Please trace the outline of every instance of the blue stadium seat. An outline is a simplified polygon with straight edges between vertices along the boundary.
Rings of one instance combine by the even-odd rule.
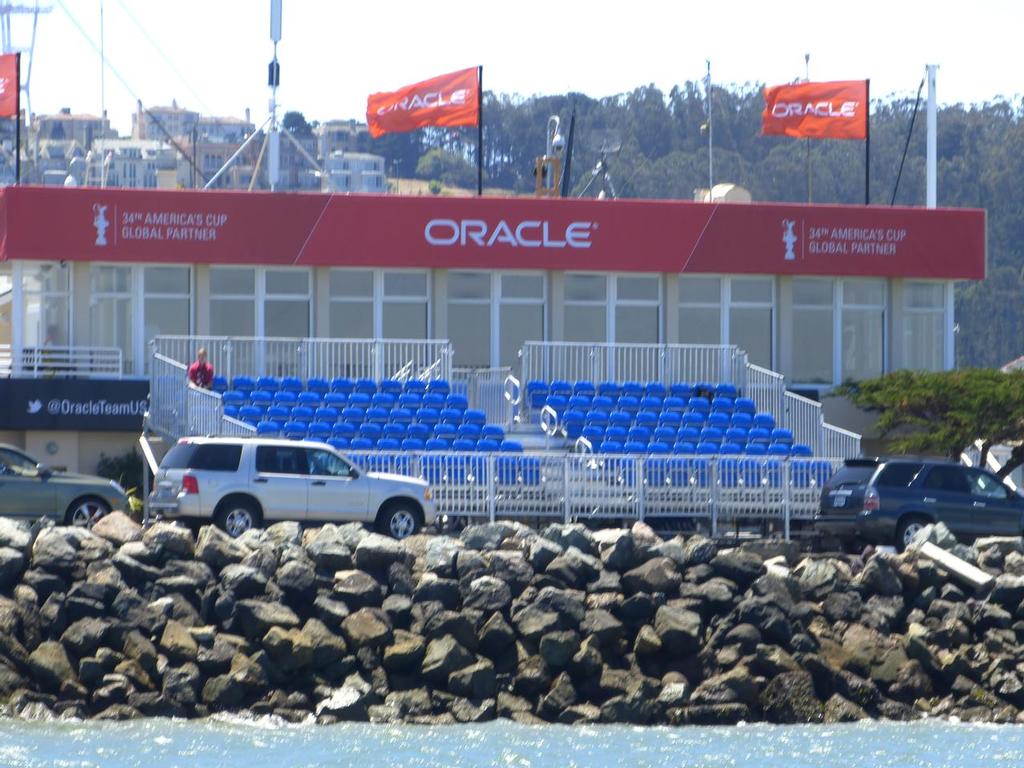
[[[677,439],[683,441],[688,441],[696,444],[699,440],[701,428],[690,426],[682,426],[677,433]]]
[[[396,398],[404,391],[403,382],[393,379],[384,379],[380,382],[379,389],[379,393],[391,394]]]
[[[575,440],[582,435],[586,417],[583,411],[574,409],[570,409],[565,412],[562,419],[562,426],[566,437],[571,440]]]
[[[720,448],[720,453],[723,455],[739,455],[743,453],[743,448],[742,444],[734,442],[723,442]]]
[[[729,442],[733,442],[744,446],[748,440],[748,431],[745,429],[735,427],[731,427],[725,430],[724,439]]]
[[[666,425],[659,425],[654,431],[651,438],[655,441],[671,444],[677,439],[677,429]]]
[[[656,397],[663,400],[668,394],[668,389],[662,382],[652,381],[645,384],[645,396]]]
[[[775,428],[775,420],[772,414],[765,412],[760,412],[754,415],[754,427],[765,429],[769,431]]]
[[[658,425],[664,427],[670,428],[677,431],[682,425],[682,414],[674,411],[663,411],[659,414],[658,421]]]
[[[222,404],[225,406],[231,406],[237,409],[247,402],[248,398],[247,394],[240,390],[227,390],[222,395]]]
[[[662,441],[653,441],[648,444],[647,451],[649,455],[666,455],[670,453],[670,443]]]
[[[696,453],[696,444],[691,441],[678,441],[673,444],[673,453],[679,455],[692,455]]]
[[[407,437],[413,439],[417,439],[425,442],[432,434],[433,425],[431,424],[415,422],[417,423],[410,424],[407,429]]]
[[[485,439],[492,439],[500,442],[505,439],[505,430],[501,425],[493,424],[485,424],[482,429],[481,436]]]
[[[333,437],[327,441],[328,445],[337,451],[344,452],[348,450],[351,442],[345,438]]]
[[[628,429],[633,423],[633,414],[627,411],[617,409],[609,412],[607,424],[624,427]]]
[[[464,412],[464,422],[468,424],[477,424],[482,428],[486,421],[486,414],[483,410],[477,409],[469,409]]]
[[[459,393],[453,393],[446,396],[445,407],[458,409],[464,411],[469,408],[468,398],[464,395]]]
[[[332,436],[336,438],[350,440],[357,435],[357,427],[353,424],[346,422],[336,423],[332,428]]]
[[[425,446],[425,451],[449,451],[451,442],[445,438],[434,437],[426,441]]]
[[[346,406],[341,413],[341,418],[342,420],[351,424],[358,425],[362,423],[365,419],[365,409],[352,406]]]
[[[303,439],[307,436],[308,430],[308,426],[305,422],[297,421],[290,421],[285,423],[282,430],[285,438],[292,439]]]
[[[615,403],[617,400],[617,396],[614,398],[603,395],[595,395],[592,399],[590,409],[593,410],[603,410],[609,412],[615,409]]]
[[[426,392],[421,399],[421,407],[432,408],[438,411],[445,407],[446,396],[442,393],[432,392]]]
[[[404,423],[391,422],[384,426],[383,437],[398,440],[399,442],[407,437],[407,425]]]
[[[348,405],[365,409],[371,406],[371,396],[364,392],[355,391],[348,396]]]
[[[688,406],[691,411],[707,414],[710,410],[710,402],[706,397],[694,396],[689,399]]]
[[[281,385],[279,380],[275,377],[267,375],[256,377],[255,387],[259,390],[267,391],[272,393],[278,391]]]
[[[453,440],[457,435],[457,427],[451,424],[439,423],[434,428],[433,433],[435,437],[446,438],[444,439]]]
[[[619,426],[609,426],[605,431],[605,440],[615,442],[622,443],[626,441],[628,432],[626,428]]]
[[[250,393],[249,400],[250,404],[265,409],[269,407],[273,404],[273,396],[271,392],[264,390],[255,390]]]
[[[390,416],[390,412],[388,409],[381,407],[370,407],[366,412],[366,421],[372,423],[382,425],[388,422]]]
[[[291,409],[291,421],[301,421],[308,424],[313,420],[314,410],[306,406],[297,405]]]
[[[591,443],[591,447],[598,446],[605,436],[605,428],[599,425],[586,425],[581,432],[581,436]]]
[[[371,396],[371,407],[379,407],[389,410],[394,407],[396,400],[396,395],[392,393],[380,392]]]
[[[622,385],[622,395],[635,398],[638,400],[644,395],[645,391],[644,385],[636,381],[625,381]]]
[[[613,400],[617,400],[618,397],[622,395],[622,386],[618,383],[614,381],[603,381],[598,385],[597,392],[598,395],[607,397]]]
[[[656,412],[661,412],[663,405],[663,400],[661,397],[650,395],[646,395],[640,399],[640,409]]]
[[[767,450],[769,455],[778,456],[790,456],[790,446],[788,443],[776,442],[770,443]]]
[[[354,392],[371,396],[377,393],[378,389],[377,383],[375,380],[363,377],[356,380],[354,384]]]
[[[664,398],[662,405],[663,413],[675,413],[680,414],[684,413],[687,407],[687,401],[680,397],[671,395]]]
[[[744,453],[750,456],[763,456],[767,455],[767,443],[752,443],[748,441],[748,442],[744,449]]]
[[[446,407],[440,411],[439,415],[441,423],[449,424],[457,426],[463,422],[463,411],[458,409]]]
[[[330,386],[327,380],[322,377],[313,377],[307,380],[306,389],[317,394],[322,398],[330,391]]]
[[[734,409],[735,413],[741,413],[754,415],[756,411],[756,405],[753,399],[744,397],[739,397],[734,400]]]
[[[792,446],[793,442],[793,434],[791,430],[787,428],[776,428],[771,431],[771,441],[774,442],[781,443]]]
[[[242,392],[247,396],[252,391],[256,388],[255,381],[252,377],[245,375],[235,375],[231,382],[231,389]]]
[[[651,435],[651,431],[649,427],[643,426],[634,426],[629,429],[627,435],[627,441],[634,442],[641,442],[646,445],[650,441]]]
[[[617,399],[617,409],[628,412],[634,417],[640,409],[640,402],[638,397],[631,395],[624,394]]]
[[[346,406],[347,402],[347,395],[336,392],[329,392],[324,395],[323,402],[325,406],[333,407],[340,410]]]
[[[320,395],[314,392],[304,391],[297,394],[297,403],[314,409],[318,408],[322,403]]]
[[[403,383],[403,393],[414,394],[418,394],[421,398],[426,391],[426,383],[419,379],[409,379]]]
[[[297,404],[297,393],[290,391],[279,391],[275,393],[274,392],[273,401],[275,405],[281,405],[287,407],[291,407]]]
[[[564,396],[567,400],[573,393],[573,386],[569,381],[563,380],[552,380],[549,386],[551,396],[552,395]]]
[[[719,412],[731,416],[734,411],[734,401],[730,398],[717,396],[711,400],[711,406],[712,412]]]
[[[281,425],[279,422],[272,420],[263,420],[257,423],[257,436],[277,436],[281,431]]]
[[[228,382],[226,377],[222,375],[215,375],[212,380],[211,385],[212,392],[222,393],[228,389]]]
[[[720,445],[723,440],[724,435],[722,429],[715,427],[706,427],[700,431],[700,442],[708,442],[718,444]]]
[[[531,380],[527,382],[526,391],[526,398],[531,408],[536,409],[543,407],[547,397],[550,393],[550,389],[547,382],[539,380]]]
[[[256,406],[250,405],[240,406],[238,413],[238,418],[242,421],[253,426],[257,425],[264,415],[264,410]]]
[[[390,415],[390,421],[394,423],[407,425],[412,423],[414,415],[411,409],[399,407],[391,410]]]
[[[374,449],[374,441],[368,438],[362,437],[356,437],[350,441],[350,450],[355,451],[369,451]]]
[[[713,442],[701,441],[696,446],[695,452],[700,455],[716,455],[719,451],[719,444]]]
[[[567,409],[568,403],[568,397],[557,394],[549,394],[544,403],[545,407],[551,408],[560,418],[562,414]]]
[[[753,426],[753,416],[749,413],[734,413],[731,419],[730,423],[732,427],[748,430]]]
[[[422,406],[422,397],[419,393],[413,392],[405,392],[398,396],[397,406],[414,411]]]
[[[645,453],[647,448],[647,443],[633,440],[628,440],[623,446],[623,451],[630,454]]]
[[[286,421],[290,419],[291,408],[286,406],[278,405],[273,405],[267,408],[266,415],[268,419],[276,421],[282,424]]]
[[[281,383],[281,389],[285,391],[295,392],[297,394],[305,389],[303,382],[300,378],[292,376],[282,378]]]
[[[476,441],[471,439],[461,438],[456,438],[451,445],[453,451],[462,452],[468,452],[475,451],[476,445]]]
[[[674,397],[687,401],[693,396],[693,387],[688,383],[683,383],[673,383],[670,387],[670,394]]]
[[[707,420],[707,414],[696,411],[688,411],[682,415],[682,427],[689,427],[702,428]]]
[[[364,423],[359,426],[358,431],[359,437],[367,439],[374,443],[381,437],[383,429],[380,423]]]
[[[589,395],[581,395],[575,394],[569,398],[567,405],[568,410],[588,411],[591,407],[592,399]]]
[[[354,384],[352,380],[346,377],[336,377],[330,380],[330,392],[335,393],[342,394],[347,396],[354,391]]]
[[[426,393],[439,394],[443,395],[446,397],[451,391],[450,383],[445,379],[435,379],[426,384]]]
[[[766,445],[771,442],[769,429],[754,427],[748,431],[748,444],[762,444]]]
[[[401,450],[401,442],[396,439],[387,437],[383,437],[377,441],[377,449],[381,451],[397,451]]]
[[[635,425],[646,427],[649,429],[653,429],[658,423],[658,416],[655,411],[642,410],[637,413],[635,420]]]
[[[738,394],[737,388],[732,383],[720,383],[715,386],[714,393],[716,397],[728,398],[734,400]]]
[[[522,442],[507,439],[500,442],[500,451],[506,453],[522,453],[523,449]]]
[[[405,451],[423,451],[425,447],[425,441],[421,439],[408,437],[401,441],[401,449]]]
[[[431,427],[439,423],[440,419],[439,413],[436,409],[424,407],[417,410],[415,414],[416,423],[425,424]]]
[[[792,445],[790,453],[794,457],[809,457],[813,456],[813,450],[810,445],[799,443]]]
[[[600,445],[598,451],[603,454],[618,454],[623,452],[623,443],[617,441],[605,440]]]
[[[481,438],[482,432],[481,425],[466,423],[459,426],[457,430],[457,434],[459,438],[467,439],[475,441]]]
[[[721,412],[712,412],[708,417],[707,422],[707,426],[725,430],[731,425],[731,419],[729,415]]]
[[[309,438],[326,442],[332,435],[331,425],[321,422],[314,422],[309,425],[308,434]]]

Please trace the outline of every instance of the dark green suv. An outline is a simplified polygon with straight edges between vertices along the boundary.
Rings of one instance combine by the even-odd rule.
[[[115,481],[100,477],[55,471],[13,446],[0,444],[0,516],[30,518],[49,517],[70,525],[87,525],[114,509],[129,510],[129,503],[125,490]]]

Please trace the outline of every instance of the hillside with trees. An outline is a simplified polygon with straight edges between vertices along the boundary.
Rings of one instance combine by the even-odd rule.
[[[524,98],[486,93],[484,108],[484,184],[524,194],[533,190],[534,157],[543,154],[547,119],[559,114],[565,134],[573,108],[577,116],[571,183],[576,196],[587,185],[603,144],[622,144],[607,162],[619,197],[692,199],[695,188],[707,187],[707,110],[703,85],[691,81],[666,93],[650,85],[608,98],[594,99],[581,94]],[[988,277],[984,282],[959,285],[957,291],[958,365],[997,366],[1024,353],[1024,192],[1013,179],[1024,180],[1024,102],[999,100],[987,104],[943,106],[938,117],[938,200],[940,206],[985,208],[988,213]],[[805,142],[759,135],[763,101],[759,84],[713,89],[714,181],[738,183],[751,191],[755,200],[805,202],[808,197]],[[475,184],[476,129],[429,129],[368,140],[366,149],[385,156],[390,176],[412,176],[470,188]],[[871,204],[890,205],[914,107],[914,99],[873,100],[871,119]],[[864,145],[856,141],[812,141],[812,202],[861,204],[864,196]],[[899,205],[924,205],[925,192],[925,119],[922,99],[895,202]],[[587,196],[594,196],[599,186],[594,184]]]

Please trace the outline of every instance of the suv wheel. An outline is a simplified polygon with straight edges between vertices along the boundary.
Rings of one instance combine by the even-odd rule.
[[[928,521],[921,517],[911,516],[901,520],[896,533],[895,545],[897,550],[901,552],[905,550],[911,543],[915,535],[927,525]]]
[[[395,504],[383,509],[378,518],[378,527],[381,532],[398,540],[404,539],[418,532],[421,526],[418,513],[411,505],[403,504]]]
[[[111,511],[109,505],[102,500],[94,497],[86,497],[74,501],[66,512],[65,523],[71,526],[91,528],[96,521]]]
[[[223,501],[215,515],[214,523],[233,538],[237,538],[247,531],[260,526],[260,514],[253,502],[243,499]]]

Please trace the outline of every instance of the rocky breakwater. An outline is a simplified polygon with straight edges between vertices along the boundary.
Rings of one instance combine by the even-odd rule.
[[[505,717],[524,722],[731,723],[740,721],[837,722],[871,717],[907,719],[926,713],[989,721],[1015,721],[1024,705],[1024,550],[1019,539],[992,540],[973,549],[945,541],[959,555],[998,575],[987,596],[968,595],[931,562],[912,554],[843,559],[801,559],[795,547],[783,542],[752,543],[728,550],[701,536],[661,540],[647,526],[593,532],[580,525],[553,525],[540,532],[505,523],[469,527],[457,537],[419,536],[399,543],[352,525],[308,529],[285,523],[232,540],[210,526],[194,537],[187,529],[161,522],[145,530],[115,512],[90,531],[0,522],[0,702],[8,715],[33,718],[70,717],[206,716],[218,712],[273,714],[292,721],[469,722]]]

